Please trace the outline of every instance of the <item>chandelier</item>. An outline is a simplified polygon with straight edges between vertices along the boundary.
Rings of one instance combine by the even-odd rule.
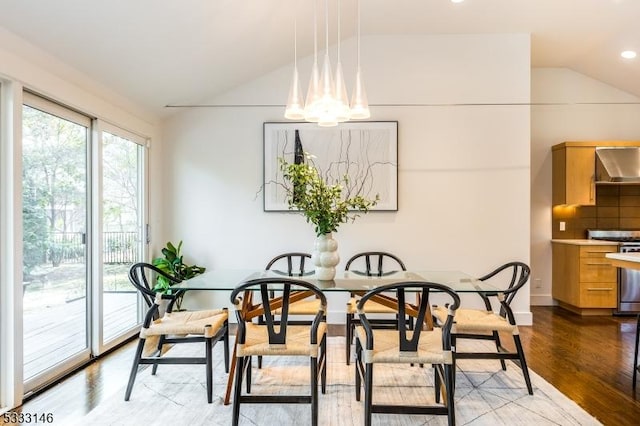
[[[321,73],[318,66],[317,19],[317,4],[318,0],[314,0],[314,59],[306,99],[304,103],[301,94],[297,62],[297,19],[294,23],[294,67],[292,81],[284,116],[288,119],[295,120],[303,120],[316,123],[320,126],[327,127],[335,126],[339,123],[355,119],[366,119],[370,117],[370,113],[361,73],[360,60],[360,0],[357,0],[357,63],[355,83],[350,104],[348,99],[341,61],[340,46],[340,0],[338,2],[337,26],[338,30],[337,45],[337,63],[334,80],[329,55],[329,39],[328,0],[325,0],[325,51]]]

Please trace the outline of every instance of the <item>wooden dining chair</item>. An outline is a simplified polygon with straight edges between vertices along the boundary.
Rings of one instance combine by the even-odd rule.
[[[157,276],[162,276],[172,283],[180,283],[179,279],[165,273],[153,265],[146,263],[137,263],[130,268],[129,275],[130,282],[137,288],[148,307],[139,336],[139,340],[125,394],[125,402],[130,399],[139,365],[153,365],[151,374],[155,375],[159,364],[206,364],[206,374],[207,400],[212,403],[213,381],[213,364],[212,349],[217,342],[224,341],[225,372],[229,373],[229,348],[228,309],[173,312],[174,303],[184,292],[180,291],[169,294],[163,294],[154,290]],[[165,345],[169,345],[198,342],[204,343],[204,352],[202,357],[184,357],[164,356]],[[165,312],[161,315],[161,306],[165,305],[167,301]]]
[[[368,276],[376,276],[380,277],[398,272],[399,270],[406,271],[404,263],[395,255],[387,252],[375,251],[359,253],[351,257],[347,262],[345,266],[345,270],[358,274]],[[360,297],[352,294],[346,308],[346,326],[345,330],[346,340],[345,344],[346,350],[346,362],[349,366],[351,358],[351,345],[353,344],[354,330],[355,326],[360,323],[357,317],[356,306]],[[388,314],[397,315],[397,311],[370,299],[365,307],[365,311],[370,314]],[[396,327],[396,319],[386,319],[379,318],[368,320],[377,327]]]
[[[516,294],[529,280],[530,272],[529,266],[521,262],[508,262],[478,280],[482,281],[497,280],[501,282],[495,286],[505,289],[501,291],[478,293],[485,305],[485,309],[472,309],[462,308],[458,309],[452,331],[452,336],[454,347],[458,339],[469,339],[490,340],[495,343],[496,352],[462,352],[457,350],[455,355],[456,359],[499,359],[502,369],[506,370],[505,360],[510,359],[517,363],[522,370],[529,395],[534,394],[516,321],[510,305]],[[516,351],[512,352],[502,346],[500,338],[500,332],[511,335],[514,341]],[[433,308],[433,314],[439,323],[443,323],[447,318],[447,306],[438,306]],[[491,299],[498,302],[499,310],[495,312]]]
[[[364,384],[365,400],[365,425],[371,425],[373,413],[400,414],[425,414],[448,415],[448,425],[455,425],[454,388],[455,360],[452,347],[451,330],[453,319],[460,302],[456,292],[444,285],[421,281],[396,283],[376,288],[368,292],[359,300],[356,308],[361,325],[356,327],[356,362],[355,375],[356,400],[360,401],[362,384]],[[432,364],[434,373],[435,405],[406,405],[386,404],[382,402],[373,403],[374,364]],[[389,292],[395,292],[398,305],[398,315],[395,329],[375,329],[369,320],[366,305],[372,297]],[[449,299],[447,318],[441,327],[432,328],[428,327],[430,314],[429,297],[432,292],[438,292],[439,296]],[[411,329],[407,320],[407,316],[415,317],[415,324]],[[407,303],[408,297],[420,301],[418,305]],[[414,298],[417,293],[420,297]]]
[[[303,277],[313,275],[315,272],[314,266],[311,262],[311,254],[302,252],[287,252],[279,255],[270,260],[265,269],[289,277]],[[309,298],[292,303],[289,309],[289,315],[306,316],[313,316],[318,312],[320,304],[319,299],[311,297]],[[311,324],[310,320],[305,321],[290,321],[291,324],[299,323],[300,324]],[[258,368],[262,368],[262,357],[258,356]],[[258,320],[260,323],[264,324],[264,319],[261,315]],[[274,313],[280,316],[280,311],[275,309]]]
[[[245,282],[231,292],[231,301],[235,304],[238,326],[236,341],[236,365],[233,404],[233,425],[238,425],[241,403],[294,403],[311,403],[311,425],[318,425],[318,375],[320,379],[322,393],[326,393],[326,298],[320,290],[311,284],[304,281],[287,278],[263,278]],[[252,356],[301,356],[310,358],[310,395],[251,395],[251,360]],[[289,321],[289,310],[295,301],[310,295],[317,297],[320,301],[319,309],[315,314],[313,321],[310,325],[292,325]],[[262,302],[260,306],[253,305],[251,296],[255,291],[259,294]],[[264,324],[252,322],[253,316],[264,314]],[[242,387],[246,376],[246,394],[242,394]],[[277,316],[274,312],[277,308],[280,312]]]
[[[273,258],[267,265],[265,269],[291,277],[301,277],[310,276],[315,273],[314,265],[311,262],[311,255],[307,253],[297,252],[291,252],[279,255]],[[318,312],[321,300],[311,297],[304,300],[297,301],[291,304],[289,308],[289,315],[306,315],[313,316]],[[303,323],[311,324],[311,321],[304,321]],[[281,313],[277,310],[274,312],[279,315]]]

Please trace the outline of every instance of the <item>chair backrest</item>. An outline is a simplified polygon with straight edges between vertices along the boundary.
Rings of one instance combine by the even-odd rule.
[[[311,259],[311,254],[300,252],[291,252],[287,253],[281,254],[273,258],[267,265],[265,269],[286,274],[290,277],[298,277],[311,275],[315,273],[315,270],[311,262],[306,263],[306,261]],[[310,270],[305,270],[306,265],[310,265]],[[274,269],[278,267],[285,267],[282,269]]]
[[[529,279],[530,275],[530,270],[529,266],[522,262],[515,261],[504,264],[484,276],[478,279],[482,281],[487,281],[492,279],[501,280],[506,280],[502,282],[508,282],[508,286],[501,284],[498,286],[506,289],[500,293],[505,296],[500,302],[501,304],[500,315],[504,317],[511,311],[504,308],[508,307],[516,295],[517,291],[524,286]],[[486,294],[489,295],[498,296],[498,294]],[[489,303],[485,297],[485,304]],[[489,304],[488,310],[492,310]]]
[[[509,304],[519,289],[523,287],[529,279],[530,275],[530,267],[524,263],[515,261],[507,263],[500,266],[493,271],[478,279],[482,281],[486,281],[493,279],[508,280],[508,286],[501,285],[499,286],[506,289],[502,292],[506,295],[506,303]]]
[[[167,274],[153,265],[148,263],[141,262],[133,265],[129,271],[129,280],[140,292],[148,307],[152,306],[155,300],[157,292],[154,288],[158,276],[162,276],[172,283],[179,283],[182,281],[174,277]],[[172,295],[168,295],[164,298],[173,299]]]
[[[359,253],[350,258],[346,263],[345,270],[368,276],[382,276],[392,274],[400,269],[406,272],[406,268],[403,262],[396,256],[387,252],[373,251]]]
[[[389,307],[395,308],[397,303],[398,316],[397,314],[398,345],[400,352],[416,352],[421,333],[426,332],[425,325],[430,315],[430,292],[448,295],[452,301],[448,305],[448,318],[442,326],[443,344],[443,349],[450,350],[451,346],[450,334],[454,315],[460,304],[460,299],[457,293],[445,285],[423,281],[405,281],[378,287],[366,293],[357,304],[357,309],[359,317],[367,336],[366,349],[371,350],[373,346],[373,329],[368,319],[364,308],[367,301],[377,295],[381,298],[378,303],[390,303],[394,305]],[[417,305],[407,304],[406,293],[419,294],[418,300]],[[410,332],[411,339],[407,338],[408,325],[407,314],[415,318],[415,324]],[[387,295],[391,292],[395,293],[397,302],[391,300]]]
[[[290,304],[314,295],[321,301],[319,309],[312,322],[311,343],[317,343],[317,332],[319,324],[325,321],[325,315],[327,304],[326,298],[322,291],[313,285],[304,281],[288,278],[263,278],[244,282],[233,290],[230,297],[231,302],[235,304],[238,323],[237,341],[244,345],[246,336],[246,322],[250,322],[253,318],[263,315],[268,332],[269,345],[280,345],[286,343],[287,324]],[[259,292],[263,302],[261,306],[245,306],[252,292]],[[275,320],[275,310],[279,310],[279,319]],[[265,313],[257,312],[261,307]],[[270,297],[271,292],[275,293],[275,297]],[[279,330],[275,330],[279,324]]]

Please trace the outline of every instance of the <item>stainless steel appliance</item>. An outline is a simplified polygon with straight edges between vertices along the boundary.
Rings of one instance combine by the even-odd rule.
[[[640,313],[640,270],[636,270],[624,268],[618,268],[618,314],[633,314]],[[588,230],[588,238],[592,239],[612,241],[620,243],[618,251],[622,253],[636,252],[640,252],[640,230]]]
[[[596,150],[596,172],[595,176],[596,182],[640,182],[640,147],[598,147]]]

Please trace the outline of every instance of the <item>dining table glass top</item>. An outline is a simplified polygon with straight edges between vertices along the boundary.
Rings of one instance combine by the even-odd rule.
[[[231,269],[221,269],[209,271],[173,286],[173,288],[188,290],[232,290],[246,281],[262,278],[291,278],[311,283],[323,291],[341,291],[346,292],[367,291],[384,285],[407,281],[424,281],[446,285],[457,292],[494,293],[506,290],[489,283],[478,279],[461,271],[437,271],[431,270],[399,271],[388,273],[382,276],[369,276],[353,271],[338,272],[333,280],[327,281],[315,279],[313,274],[300,277],[289,277],[285,272],[270,270]]]

